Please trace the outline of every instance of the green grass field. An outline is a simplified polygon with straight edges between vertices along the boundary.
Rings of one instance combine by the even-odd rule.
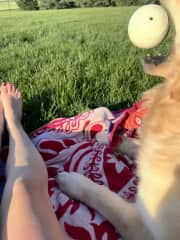
[[[0,0],[0,11],[3,10],[11,10],[18,9],[18,7],[15,1],[9,1],[9,2],[2,0]]]
[[[106,106],[114,109],[120,107],[130,106],[134,102],[141,96],[142,92],[150,87],[160,79],[145,76],[143,72],[140,59],[148,52],[136,48],[129,42],[127,34],[127,25],[129,17],[135,8],[127,8],[106,8],[41,11],[34,12],[22,11],[0,11],[0,82],[7,81],[16,83],[22,91],[24,98],[24,124],[27,131],[34,129],[46,122],[56,117],[65,116],[71,116],[85,110],[99,106]],[[158,48],[151,50],[151,53],[167,53],[171,39],[171,33],[166,41]]]

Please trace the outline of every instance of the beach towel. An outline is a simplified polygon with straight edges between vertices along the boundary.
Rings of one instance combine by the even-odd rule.
[[[40,153],[47,167],[48,175],[48,190],[53,209],[63,230],[67,235],[69,239],[78,240],[122,240],[121,236],[111,224],[101,215],[98,212],[82,203],[74,200],[61,191],[57,185],[55,179],[58,172],[66,171],[69,172],[77,172],[86,176],[99,185],[105,185],[111,190],[126,200],[131,202],[135,201],[138,180],[135,173],[136,167],[134,159],[130,159],[127,155],[123,155],[114,151],[117,144],[121,144],[122,139],[121,136],[130,137],[136,137],[136,130],[140,127],[144,111],[141,107],[141,102],[137,102],[132,108],[112,112],[108,109],[104,107],[97,108],[70,118],[58,118],[34,131],[30,136],[34,145]],[[5,179],[4,163],[0,162],[0,195],[2,195]],[[100,135],[105,133],[107,137],[105,141],[97,141]],[[7,148],[1,156],[2,160],[7,154]]]
[[[55,178],[58,172],[66,171],[69,172],[77,172],[86,176],[98,184],[107,186],[112,191],[116,193],[121,197],[128,201],[134,202],[137,189],[137,184],[138,180],[135,174],[136,165],[134,160],[127,157],[127,155],[123,155],[114,151],[115,145],[120,143],[116,141],[118,136],[136,137],[136,131],[141,125],[142,117],[145,111],[140,107],[142,103],[136,103],[133,107],[112,113],[109,109],[102,107],[68,118],[58,118],[38,129],[31,134],[31,138],[34,144],[42,156],[46,164],[48,172],[48,188],[50,197],[53,207],[55,213],[61,226],[70,239],[85,240],[121,240],[121,236],[108,221],[96,211],[80,202],[73,200],[59,189],[56,183]],[[97,141],[95,136],[104,132],[108,135],[108,140],[105,144]]]

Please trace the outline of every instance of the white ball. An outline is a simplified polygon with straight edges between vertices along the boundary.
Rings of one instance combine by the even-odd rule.
[[[160,44],[165,37],[168,31],[169,25],[168,16],[166,12],[161,6],[153,4],[149,4],[141,7],[135,11],[133,15],[131,16],[128,27],[128,34],[131,41],[136,47],[143,48],[152,48]]]

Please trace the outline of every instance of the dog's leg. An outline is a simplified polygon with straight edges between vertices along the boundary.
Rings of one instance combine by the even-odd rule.
[[[137,155],[139,147],[139,141],[136,139],[131,138],[122,136],[121,139],[122,137],[122,143],[117,145],[115,149],[116,152],[119,152],[125,154],[131,158],[136,159],[137,157]]]
[[[84,176],[74,172],[68,173],[64,172],[57,175],[57,182],[59,185],[60,189],[69,195],[73,198],[81,201],[98,211],[113,224],[116,229],[121,233],[125,240],[148,240],[152,239],[149,233],[144,225],[134,204],[129,203],[120,198],[119,196],[111,191],[107,188],[99,185],[93,182],[89,179]]]

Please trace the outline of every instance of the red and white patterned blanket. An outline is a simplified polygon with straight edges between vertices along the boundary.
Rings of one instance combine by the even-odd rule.
[[[31,135],[32,141],[42,156],[47,166],[48,173],[49,193],[53,207],[60,224],[70,239],[85,240],[118,240],[122,239],[121,237],[107,220],[97,212],[80,202],[72,200],[60,190],[56,184],[55,179],[57,172],[65,171],[69,172],[73,171],[78,172],[86,176],[98,184],[105,185],[120,196],[130,201],[134,201],[137,185],[137,179],[134,173],[135,167],[135,163],[125,155],[124,156],[113,152],[113,147],[116,140],[116,132],[120,133],[125,136],[134,137],[137,128],[141,125],[141,120],[143,113],[140,107],[140,103],[137,103],[131,108],[112,114],[106,107],[98,108],[71,118],[59,118],[54,120],[35,131]],[[104,131],[108,132],[109,142],[108,146],[96,141],[96,134]],[[112,120],[115,122],[113,125]]]

